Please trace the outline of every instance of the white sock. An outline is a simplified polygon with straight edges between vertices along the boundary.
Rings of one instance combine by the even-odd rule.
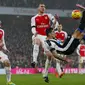
[[[44,72],[43,73],[43,77],[49,76],[48,75],[48,70],[50,62],[50,60],[48,59],[46,59]]]
[[[39,52],[39,45],[35,44],[33,50],[33,62],[37,63],[37,59]]]
[[[5,67],[6,74],[7,82],[10,82],[11,80],[11,67]]]
[[[61,63],[56,61],[56,71],[58,72],[59,76],[62,72],[60,65],[60,64]]]

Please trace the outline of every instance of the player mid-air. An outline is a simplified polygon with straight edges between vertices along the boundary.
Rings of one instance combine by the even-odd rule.
[[[64,55],[69,55],[73,53],[79,44],[81,39],[82,39],[84,35],[84,31],[83,33],[85,26],[85,11],[82,12],[82,17],[80,21],[79,27],[76,29],[72,35],[73,36],[68,36],[68,37],[63,45],[58,44],[55,39],[53,39],[55,36],[55,34],[53,30],[52,29],[48,29],[46,30],[47,40],[45,42],[45,47],[47,47],[47,50],[45,51],[51,51],[53,55],[54,56],[59,59],[63,60],[65,59],[57,55],[57,53],[66,54]]]
[[[33,61],[31,65],[33,66],[31,67],[35,67],[37,63],[37,59],[39,52],[39,47],[42,46],[43,47],[44,40],[46,40],[46,35],[45,30],[50,28],[51,27],[51,23],[52,21],[53,25],[55,25],[57,21],[56,20],[52,14],[45,13],[45,8],[46,10],[45,5],[46,4],[41,4],[43,3],[39,4],[38,9],[38,14],[32,17],[31,20],[31,24],[33,36],[32,35],[33,47]]]
[[[62,57],[59,55],[58,54],[58,53],[68,55],[72,54],[79,44],[81,39],[85,36],[84,35],[83,31],[85,27],[85,11],[83,11],[82,16],[80,23],[79,28],[77,28],[73,34],[71,35],[73,36],[68,36],[66,40],[63,45],[61,45],[58,43],[57,42],[55,37],[55,33],[53,29],[51,29],[51,28],[46,30],[47,40],[45,42],[45,47],[44,45],[45,49],[46,54],[48,52],[49,54],[49,50],[53,55],[54,57],[59,59],[60,60],[65,61],[65,60],[69,62],[71,62],[71,61],[64,57]],[[48,77],[49,76],[46,76],[46,80],[49,80]],[[79,8],[83,9],[83,8],[79,6]]]

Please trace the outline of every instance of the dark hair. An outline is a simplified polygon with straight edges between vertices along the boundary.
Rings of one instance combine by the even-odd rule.
[[[46,29],[46,34],[48,37],[49,33],[51,33],[53,29],[54,28],[50,28]]]
[[[59,22],[59,25],[61,25],[63,24]]]

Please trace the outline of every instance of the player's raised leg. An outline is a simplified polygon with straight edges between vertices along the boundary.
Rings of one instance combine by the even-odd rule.
[[[85,11],[82,12],[82,17],[80,21],[79,27],[75,30],[72,36],[75,38],[80,39],[82,39],[84,35],[83,34],[85,26]]]

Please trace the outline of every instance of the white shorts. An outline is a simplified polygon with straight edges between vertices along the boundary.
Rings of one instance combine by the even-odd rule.
[[[7,55],[1,51],[0,52],[0,62],[2,62],[2,64],[5,60],[9,60]]]
[[[33,34],[32,39],[32,41],[37,38],[42,42],[42,46],[43,46],[45,39],[46,41],[46,36],[41,35],[37,34],[36,38]]]
[[[79,63],[83,63],[85,61],[85,57],[80,57],[79,62]]]

